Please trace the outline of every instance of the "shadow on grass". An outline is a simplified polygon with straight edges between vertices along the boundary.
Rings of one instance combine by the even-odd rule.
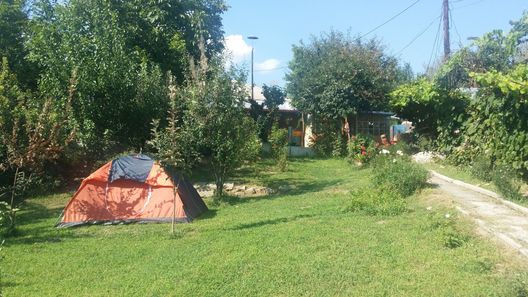
[[[62,207],[49,209],[40,204],[32,202],[25,202],[22,207],[22,211],[16,217],[17,223],[16,228],[8,234],[3,229],[2,237],[5,238],[5,243],[7,246],[21,244],[48,243],[59,243],[66,239],[89,237],[85,234],[76,234],[70,230],[66,229],[56,229],[54,224],[58,222],[59,216],[62,210]]]
[[[38,203],[33,202],[29,202],[25,201],[21,208],[23,210],[17,214],[17,226],[23,226],[38,223],[44,220],[48,220],[54,217],[58,221],[61,213],[64,207],[48,208]]]
[[[296,215],[298,216],[279,218],[269,220],[265,220],[252,223],[245,224],[241,224],[234,227],[228,228],[225,230],[241,230],[260,227],[268,225],[275,225],[289,222],[301,219],[314,217],[316,215]]]
[[[202,214],[193,221],[203,220],[206,220],[214,218],[217,214],[218,209],[212,209],[208,208],[210,209],[206,212]]]
[[[23,229],[19,228],[12,234],[5,236],[5,245],[7,246],[25,244],[48,243],[58,243],[62,242],[67,239],[71,239],[84,238],[91,237],[87,234],[78,234],[71,231],[62,229],[58,230],[53,226],[40,226],[38,227],[33,227],[29,229]]]
[[[435,189],[439,188],[439,185],[435,183],[429,182],[427,182],[424,187],[424,189]]]

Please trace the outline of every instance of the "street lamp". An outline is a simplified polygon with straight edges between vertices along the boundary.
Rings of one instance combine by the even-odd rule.
[[[252,42],[251,59],[251,99],[254,100],[254,47]],[[248,36],[247,38],[251,40],[256,40],[259,38],[256,36]]]

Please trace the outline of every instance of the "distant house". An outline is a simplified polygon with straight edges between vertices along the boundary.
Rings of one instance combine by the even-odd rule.
[[[314,138],[314,134],[318,129],[318,124],[314,121],[312,116],[301,112],[291,105],[291,99],[286,98],[285,103],[279,106],[279,127],[288,130],[289,141],[291,146],[310,147]],[[369,136],[379,141],[380,135],[384,134],[388,136],[391,135],[391,126],[397,123],[399,119],[391,112],[375,111],[363,112],[356,115],[351,115],[347,118],[349,125],[351,135],[357,135],[359,134]],[[254,91],[254,99],[260,104],[264,103],[265,98],[260,87],[255,86]],[[250,107],[248,102],[246,108]]]
[[[278,112],[279,116],[279,128],[288,130],[288,137],[290,145],[295,146],[304,146],[304,141],[303,137],[304,133],[304,129],[302,119],[302,113],[293,107],[289,98],[286,98],[285,102],[279,106]],[[262,93],[262,88],[255,86],[254,89],[254,98],[257,103],[261,104],[264,102],[265,98]],[[250,108],[250,104],[246,102],[246,108],[249,109]]]
[[[362,135],[369,136],[378,141],[381,135],[384,134],[388,136],[391,135],[391,126],[397,123],[399,119],[392,112],[378,111],[371,111],[369,112],[362,112],[355,115],[349,115],[347,119],[349,126],[350,135]],[[313,133],[318,130],[317,123],[312,120],[308,116],[307,126],[305,133],[305,146],[310,146]]]

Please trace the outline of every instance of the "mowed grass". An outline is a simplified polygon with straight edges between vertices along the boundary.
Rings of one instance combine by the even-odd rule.
[[[265,184],[277,188],[281,185],[289,185],[288,189],[268,197],[246,198],[231,198],[214,205],[209,200],[210,212],[191,224],[178,224],[176,237],[170,235],[170,224],[139,224],[112,226],[90,226],[71,229],[54,229],[56,220],[71,193],[38,197],[29,200],[20,216],[19,236],[7,238],[1,264],[2,288],[5,296],[515,296],[526,292],[522,284],[527,281],[515,259],[477,236],[470,235],[470,239],[460,247],[452,249],[444,247],[443,224],[445,209],[435,206],[431,212],[425,208],[432,203],[425,198],[433,189],[409,199],[409,211],[402,215],[390,217],[372,216],[342,211],[351,199],[350,190],[369,184],[369,169],[358,170],[341,160],[319,160],[299,159],[291,162],[287,173],[274,172],[267,162],[240,172],[237,180]],[[456,220],[455,225],[461,230],[471,229],[467,223]]]

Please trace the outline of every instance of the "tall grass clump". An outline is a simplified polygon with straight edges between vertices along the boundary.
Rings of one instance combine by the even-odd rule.
[[[496,166],[491,173],[491,179],[503,197],[509,200],[518,201],[524,199],[523,195],[522,195],[520,190],[522,183],[515,173],[510,167],[502,166]]]
[[[386,154],[388,155],[378,155],[372,162],[372,181],[370,185],[366,187],[358,189],[352,193],[352,201],[343,209],[347,211],[355,212],[359,211],[370,215],[384,215],[389,216],[401,214],[406,211],[406,198],[412,195],[425,186],[428,176],[428,172],[420,165],[412,162],[410,158],[406,156]]]
[[[344,209],[345,212],[362,212],[368,215],[377,215],[392,216],[400,214],[406,211],[406,203],[405,198],[397,194],[393,194],[387,191],[376,188],[364,187],[352,192],[352,199],[350,204],[346,205]]]
[[[269,138],[271,146],[271,150],[272,156],[275,159],[278,170],[282,172],[286,171],[288,163],[288,130],[279,128],[278,125],[273,125]]]
[[[375,159],[373,163],[373,184],[378,187],[383,189],[391,193],[394,193],[404,197],[410,196],[425,186],[428,176],[427,170],[420,165],[411,161],[407,156],[394,157],[389,155],[387,156],[380,156]]]
[[[524,198],[520,190],[522,183],[515,170],[508,166],[494,164],[489,158],[483,157],[479,157],[474,160],[470,169],[470,174],[479,179],[488,182],[492,182],[496,187],[502,196],[507,199],[517,201],[524,199]]]

